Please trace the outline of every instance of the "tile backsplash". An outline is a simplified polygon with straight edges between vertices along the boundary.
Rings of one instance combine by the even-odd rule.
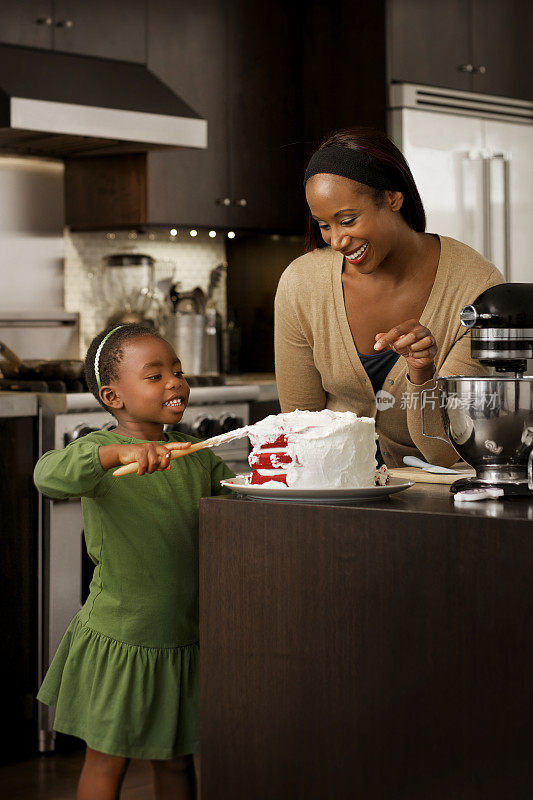
[[[136,252],[149,255],[155,259],[155,284],[170,280],[181,283],[181,291],[189,291],[198,286],[207,292],[211,270],[226,259],[225,241],[220,235],[214,239],[210,239],[206,231],[199,231],[197,236],[192,238],[189,233],[179,232],[175,237],[166,232],[137,233],[133,232],[72,232],[67,229],[65,235],[64,274],[65,309],[80,314],[80,356],[83,357],[94,335],[106,325],[107,319],[113,310],[105,301],[102,286],[105,256],[127,252]],[[226,319],[226,283],[224,278],[215,289],[213,299],[224,323]]]

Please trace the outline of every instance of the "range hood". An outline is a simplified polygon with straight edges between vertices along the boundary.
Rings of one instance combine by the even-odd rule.
[[[205,148],[207,144],[207,123],[144,65],[9,45],[0,45],[0,153],[64,157],[139,152],[153,149],[182,147]]]

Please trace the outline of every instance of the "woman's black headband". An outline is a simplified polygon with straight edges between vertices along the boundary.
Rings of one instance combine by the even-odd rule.
[[[315,174],[324,173],[338,175],[381,190],[398,190],[398,179],[391,169],[376,158],[363,150],[346,147],[326,147],[318,150],[312,155],[305,172],[304,184]]]

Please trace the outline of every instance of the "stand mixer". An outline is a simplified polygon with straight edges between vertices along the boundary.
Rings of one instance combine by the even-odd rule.
[[[453,376],[437,378],[442,420],[448,439],[426,433],[422,408],[422,435],[451,443],[461,457],[476,470],[476,478],[462,478],[450,486],[452,493],[473,488],[503,488],[504,497],[517,496],[533,497],[533,376],[526,376],[527,360],[533,358],[533,284],[501,284],[487,289],[470,305],[465,306],[460,313],[461,325],[471,329],[471,356],[483,365],[493,368],[494,374],[490,376]]]

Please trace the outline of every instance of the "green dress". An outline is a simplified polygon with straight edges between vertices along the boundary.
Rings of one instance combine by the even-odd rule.
[[[39,701],[56,707],[54,729],[83,739],[92,749],[116,756],[149,759],[167,759],[199,751],[198,548],[198,511],[200,498],[229,492],[220,485],[220,479],[234,476],[227,466],[208,448],[171,462],[171,470],[142,476],[112,477],[113,470],[103,471],[97,453],[102,445],[143,441],[122,436],[110,431],[97,431],[59,450],[46,453],[36,465],[34,478],[37,489],[51,498],[81,497],[86,544],[95,567],[87,600],[70,624],[60,644],[38,694]],[[181,433],[168,434],[169,441],[199,441]]]

